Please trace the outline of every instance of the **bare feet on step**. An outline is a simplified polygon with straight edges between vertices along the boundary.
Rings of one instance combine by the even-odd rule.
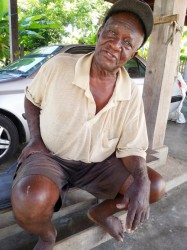
[[[114,216],[103,217],[102,215],[102,218],[98,212],[97,213],[97,208],[91,208],[90,210],[89,208],[88,214],[87,214],[90,220],[92,220],[92,221],[100,226],[114,238],[118,241],[122,241],[123,242],[124,233],[125,231],[125,227],[122,222],[121,220]]]
[[[34,248],[32,249],[35,250],[53,250],[53,249],[55,245],[57,233],[56,229],[52,226],[52,230],[51,230],[49,235],[48,233],[48,237],[44,237],[44,238],[39,237],[38,241]]]
[[[40,237],[37,243],[33,249],[34,250],[53,250],[54,244],[55,246],[55,241],[43,241]]]

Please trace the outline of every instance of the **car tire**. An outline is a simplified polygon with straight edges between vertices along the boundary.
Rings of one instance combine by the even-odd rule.
[[[0,163],[2,163],[8,160],[13,156],[17,149],[19,145],[19,136],[18,131],[16,127],[12,121],[7,117],[3,115],[0,114]]]

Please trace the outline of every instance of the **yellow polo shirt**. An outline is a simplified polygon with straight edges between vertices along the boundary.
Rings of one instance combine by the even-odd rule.
[[[41,109],[40,118],[40,126],[42,139],[49,150],[60,157],[66,159],[86,162],[86,163],[102,161],[115,152],[117,157],[120,158],[132,155],[140,156],[146,158],[146,151],[148,144],[146,125],[144,114],[144,109],[141,95],[138,88],[130,78],[124,67],[119,70],[116,85],[113,95],[106,106],[96,114],[96,106],[89,87],[89,76],[92,59],[94,54],[82,55],[61,54],[51,59],[46,63],[42,67],[30,86],[26,89],[26,97],[35,105]]]

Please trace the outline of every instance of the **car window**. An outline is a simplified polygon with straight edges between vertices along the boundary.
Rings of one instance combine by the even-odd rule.
[[[78,47],[76,46],[68,49],[65,53],[78,54],[85,54],[91,52],[93,52],[95,50],[95,46],[91,46],[91,45],[89,46],[78,46]]]
[[[140,78],[145,77],[145,65],[142,64],[141,61],[136,58],[134,58],[132,59],[125,64],[125,67],[129,74],[131,78]]]
[[[42,47],[35,50],[29,54],[20,59],[17,60],[11,64],[6,67],[3,68],[2,71],[3,72],[9,75],[16,75],[20,77],[26,77],[32,74],[36,71],[50,58],[59,52],[64,46],[59,46],[58,45],[54,46]]]
[[[31,74],[40,66],[48,59],[45,57],[38,57],[36,58],[23,58],[16,61],[11,64],[3,69],[6,73],[15,74],[19,72],[20,75],[26,76]]]
[[[60,50],[65,46],[51,46],[47,47],[42,47],[35,50],[28,55],[40,55],[44,54],[47,55],[54,54],[52,53],[56,51],[54,50]]]

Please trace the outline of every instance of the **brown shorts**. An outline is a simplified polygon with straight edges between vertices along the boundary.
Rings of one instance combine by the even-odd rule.
[[[63,193],[68,189],[72,187],[76,187],[85,190],[100,199],[112,199],[116,196],[125,180],[129,177],[129,173],[122,164],[121,160],[117,158],[113,155],[108,158],[102,162],[96,163],[86,163],[79,161],[73,161],[61,159],[60,157],[50,154],[42,152],[38,152],[31,155],[20,165],[17,168],[14,178],[13,186],[21,179],[26,176],[35,175],[41,175],[47,177],[57,185],[59,189]]]

